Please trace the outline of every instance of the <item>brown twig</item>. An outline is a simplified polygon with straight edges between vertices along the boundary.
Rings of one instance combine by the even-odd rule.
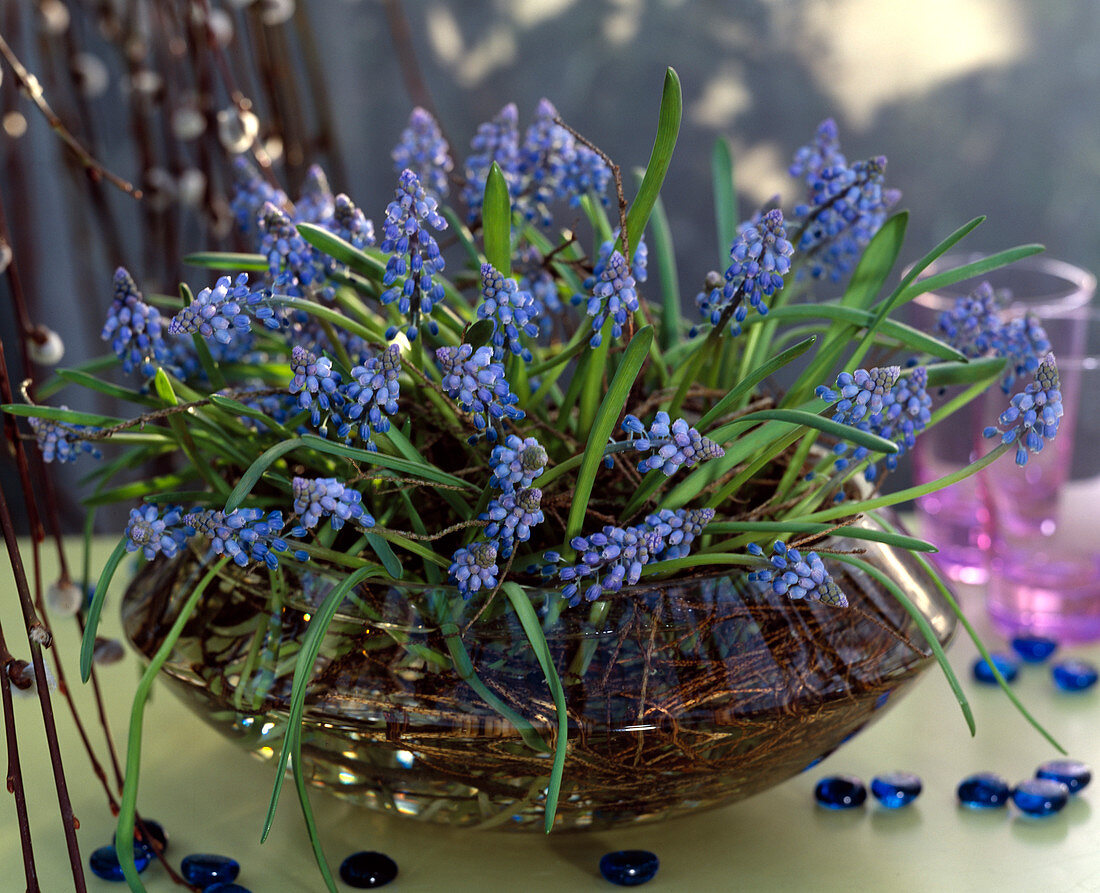
[[[14,710],[11,693],[11,680],[9,676],[9,669],[15,660],[8,650],[5,641],[2,626],[0,626],[0,696],[2,703],[8,760],[6,776],[7,790],[14,795],[27,891],[39,891],[25,791],[18,748],[18,737],[16,733]]]
[[[0,35],[0,53],[7,61],[21,87],[23,92],[43,115],[51,128],[70,149],[93,178],[106,180],[117,188],[137,199],[142,199],[142,192],[126,180],[112,173],[94,158],[70,132],[45,100],[42,88],[36,76],[29,72],[20,61],[2,35]]]

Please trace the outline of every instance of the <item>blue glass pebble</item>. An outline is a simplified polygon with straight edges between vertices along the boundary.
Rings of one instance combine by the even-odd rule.
[[[339,870],[340,878],[349,886],[359,889],[377,888],[387,884],[396,878],[398,871],[398,866],[391,858],[382,853],[371,851],[361,851],[348,856],[342,863]]]
[[[198,853],[187,856],[182,860],[180,874],[187,882],[205,889],[216,883],[225,882],[232,882],[238,876],[240,869],[239,862],[229,857],[215,854]]]
[[[233,882],[218,882],[205,888],[203,893],[252,893],[246,888]]]
[[[1064,691],[1081,691],[1091,688],[1097,683],[1098,673],[1096,666],[1087,661],[1076,659],[1069,659],[1056,664],[1053,668],[1052,673],[1055,684]]]
[[[166,833],[163,827],[159,822],[149,819],[142,819],[143,823],[148,833],[160,846],[162,852],[167,850],[168,842]],[[141,838],[141,833],[135,824],[135,839],[137,846],[147,851],[151,858],[156,858],[156,850],[148,843]],[[112,834],[112,844],[117,842],[117,836]]]
[[[104,880],[121,882],[125,879],[113,844],[98,848],[91,855],[89,859],[89,866],[93,874]],[[139,873],[145,870],[149,863],[151,858],[148,852],[141,848],[134,848],[135,866]]]
[[[896,771],[873,777],[871,785],[871,791],[875,798],[886,808],[895,809],[909,805],[922,792],[922,783],[920,777],[910,772]]]
[[[1012,792],[1013,803],[1025,814],[1035,817],[1045,817],[1059,812],[1067,803],[1069,794],[1066,785],[1049,779],[1035,778],[1020,783]]]
[[[609,882],[622,886],[636,886],[649,882],[655,875],[659,867],[659,859],[654,853],[643,850],[623,850],[607,853],[602,857],[599,864],[600,872]]]
[[[1041,636],[1019,636],[1012,639],[1011,646],[1016,655],[1022,660],[1029,663],[1040,663],[1048,659],[1058,647],[1056,640]]]
[[[1036,777],[1055,781],[1064,784],[1067,788],[1070,794],[1076,794],[1091,782],[1091,771],[1085,763],[1070,759],[1056,759],[1045,762],[1036,769]]]
[[[969,776],[960,783],[957,789],[957,795],[961,804],[974,809],[1000,808],[1006,806],[1011,793],[1007,781],[995,773],[984,772]]]
[[[814,795],[817,802],[821,805],[831,809],[847,809],[861,806],[866,800],[866,789],[862,781],[854,776],[839,775],[825,778],[818,782],[815,788]]]
[[[993,663],[1006,681],[1010,683],[1014,681],[1018,674],[1018,663],[1010,656],[999,653],[994,653],[990,655]],[[989,664],[982,658],[978,656],[973,665],[973,677],[981,683],[994,685],[998,683]]]

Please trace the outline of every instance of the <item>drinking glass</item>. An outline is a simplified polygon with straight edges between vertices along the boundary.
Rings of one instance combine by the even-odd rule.
[[[917,297],[911,304],[912,323],[926,332],[936,334],[939,315],[952,308],[956,299],[973,291],[981,282],[989,282],[995,291],[1008,290],[1010,298],[1003,312],[1006,319],[1031,312],[1043,324],[1056,355],[1080,353],[1085,326],[1083,313],[1095,294],[1096,276],[1059,260],[1040,255],[1025,258],[1008,266]],[[983,493],[988,481],[1013,472],[1011,456],[1001,458],[982,472],[915,501],[921,534],[940,549],[934,558],[942,571],[951,578],[969,584],[982,584],[989,578],[988,551],[991,545],[989,509]],[[958,470],[996,446],[980,435],[1004,407],[989,415],[991,404],[977,399],[944,421],[919,435],[912,453],[915,483],[923,484]],[[981,255],[947,255],[922,274],[926,276],[980,259]],[[1007,404],[1007,397],[996,384],[990,388]],[[1022,389],[1027,381],[1016,380],[1012,391]]]

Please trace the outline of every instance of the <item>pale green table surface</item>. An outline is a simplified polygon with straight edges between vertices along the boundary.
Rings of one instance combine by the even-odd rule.
[[[999,691],[970,681],[971,644],[959,636],[949,652],[973,705],[979,732],[971,739],[946,683],[934,667],[893,710],[819,766],[749,801],[657,825],[610,832],[543,834],[462,831],[369,812],[314,791],[312,800],[330,863],[335,867],[354,850],[380,850],[395,859],[401,872],[388,891],[614,890],[598,873],[598,859],[610,849],[652,849],[662,863],[647,891],[867,890],[910,891],[1100,891],[1100,784],[1095,783],[1057,816],[1036,821],[1006,810],[978,814],[956,806],[955,786],[968,773],[992,769],[1015,783],[1057,753],[1028,726]],[[174,864],[190,852],[213,852],[234,856],[242,865],[239,882],[255,893],[323,890],[291,787],[287,788],[268,843],[259,845],[274,769],[219,737],[165,688],[157,688],[147,711],[139,808],[167,827]],[[29,794],[39,877],[46,892],[72,889],[37,703],[24,697],[16,703],[21,758]],[[1024,667],[1014,689],[1073,755],[1100,770],[1100,693],[1056,692],[1047,667]],[[828,773],[851,773],[866,779],[893,768],[917,772],[924,781],[924,793],[912,807],[893,813],[870,803],[852,812],[832,812],[814,806],[814,783]],[[110,840],[114,823],[61,698],[54,698],[83,859]],[[138,664],[129,654],[124,662],[100,670],[115,739],[124,741]],[[24,889],[13,797],[0,796],[0,891]],[[102,740],[89,694],[78,681],[76,622],[55,620],[58,644],[85,720],[102,754]],[[23,641],[13,582],[7,563],[0,575],[0,619],[10,643]],[[178,889],[155,863],[142,875],[151,893]],[[111,636],[119,633],[117,593],[105,611],[103,629]],[[974,619],[982,621],[980,592],[964,593]],[[1070,648],[1066,652],[1100,661],[1100,646]],[[125,889],[88,874],[90,891]],[[101,557],[112,544],[98,543]]]

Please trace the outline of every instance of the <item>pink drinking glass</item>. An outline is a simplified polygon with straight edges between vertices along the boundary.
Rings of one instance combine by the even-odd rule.
[[[984,481],[983,492],[989,535],[987,605],[995,627],[1006,636],[1028,633],[1044,635],[1066,642],[1100,639],[1100,311],[1091,308],[1085,314],[1073,313],[1072,322],[1080,328],[1081,342],[1057,355],[1064,413],[1056,439],[1050,441],[1021,468],[1010,468]],[[985,402],[994,413],[997,409],[990,397]],[[1056,327],[1063,317],[1051,317],[1050,323]]]
[[[939,315],[985,280],[996,290],[1007,290],[1011,296],[1005,311],[1006,319],[1029,312],[1041,319],[1056,354],[1080,352],[1085,326],[1083,313],[1096,292],[1096,276],[1067,263],[1040,255],[1025,258],[1009,266],[915,298],[910,307],[913,324],[929,334],[936,334]],[[988,481],[1013,471],[1011,456],[1001,458],[982,473],[915,501],[921,535],[940,549],[934,558],[945,575],[964,583],[981,584],[989,578],[988,553],[991,545],[989,508],[982,492]],[[926,483],[958,470],[995,446],[980,435],[1004,407],[989,415],[993,404],[978,399],[920,435],[912,452],[915,483]],[[978,260],[982,255],[948,255],[932,266],[924,276]],[[995,386],[994,390],[1007,406],[1008,397]],[[1017,382],[1014,391],[1027,383]]]

